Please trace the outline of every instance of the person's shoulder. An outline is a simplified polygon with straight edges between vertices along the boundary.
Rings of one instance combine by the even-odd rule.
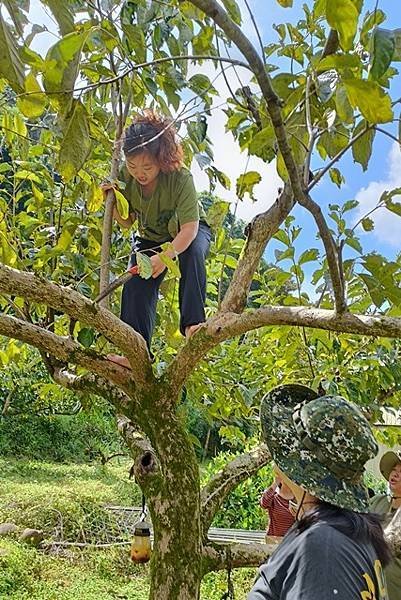
[[[177,169],[173,171],[168,174],[176,183],[181,184],[179,183],[184,184],[188,182],[193,180],[193,177],[189,169],[183,166],[179,169]]]
[[[371,498],[369,502],[369,506],[370,512],[380,512],[381,510],[386,511],[388,508],[390,503],[389,500],[388,496],[385,494],[377,494]]]
[[[331,543],[335,543],[338,536],[343,536],[340,532],[324,521],[318,521],[314,523],[300,534],[300,545],[306,545],[310,548],[319,548],[323,545],[326,546]]]

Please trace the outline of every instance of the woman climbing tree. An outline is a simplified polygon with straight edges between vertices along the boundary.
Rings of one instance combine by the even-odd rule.
[[[205,259],[209,248],[211,233],[202,208],[199,204],[191,173],[183,165],[183,153],[171,121],[147,109],[143,115],[137,116],[125,132],[123,146],[125,163],[120,176],[126,185],[122,192],[129,203],[130,213],[127,219],[122,218],[115,207],[113,216],[123,228],[130,228],[137,222],[130,267],[136,265],[136,251],[150,256],[152,274],[150,278],[132,277],[124,286],[122,294],[121,318],[143,336],[150,348],[154,326],[159,287],[165,275],[166,263],[161,259],[162,245],[170,242],[164,253],[169,259],[178,259],[181,275],[179,286],[180,332],[189,338],[205,319],[204,307],[206,290]],[[117,355],[109,355],[110,360],[129,368],[128,359]],[[114,185],[106,183],[101,186],[105,192]]]

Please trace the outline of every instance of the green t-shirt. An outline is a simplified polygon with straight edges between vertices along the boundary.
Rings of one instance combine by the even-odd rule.
[[[125,182],[125,188],[122,192],[130,205],[130,212],[135,214],[137,218],[139,235],[143,238],[160,243],[173,239],[179,231],[179,227],[187,223],[205,219],[205,214],[198,202],[197,195],[191,173],[185,168],[169,173],[159,173],[156,190],[148,197],[144,196],[140,185],[128,172],[124,165],[119,177]]]
[[[401,596],[401,558],[395,557],[385,569],[385,573],[388,591],[389,600],[400,600]],[[370,511],[384,516],[383,526],[386,527],[389,523],[396,512],[391,510],[391,503],[389,497],[385,495],[377,495],[370,500]]]

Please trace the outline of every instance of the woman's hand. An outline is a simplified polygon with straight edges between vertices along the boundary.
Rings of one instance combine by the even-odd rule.
[[[119,214],[117,210],[115,204],[113,207],[113,217],[122,227],[126,229],[131,227],[135,219],[135,215],[131,213],[127,219],[123,219]],[[113,190],[119,190],[117,184],[106,180],[99,185],[100,189],[102,190],[104,199],[106,198],[108,191]]]
[[[160,260],[159,254],[154,254],[150,259],[153,267],[152,276],[153,278],[157,278],[166,268],[166,266],[161,259]]]
[[[100,184],[100,189],[103,191],[104,197],[108,191],[111,190],[118,189],[116,185],[109,181],[105,181]]]

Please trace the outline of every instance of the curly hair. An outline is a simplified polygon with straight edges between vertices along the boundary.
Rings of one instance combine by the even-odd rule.
[[[183,165],[183,151],[181,145],[176,138],[176,131],[172,124],[171,119],[162,116],[152,110],[148,109],[141,115],[137,115],[134,119],[131,125],[126,128],[124,135],[123,149],[125,156],[134,156],[140,154],[145,151],[149,153],[158,163],[162,172],[167,173],[180,169]]]

